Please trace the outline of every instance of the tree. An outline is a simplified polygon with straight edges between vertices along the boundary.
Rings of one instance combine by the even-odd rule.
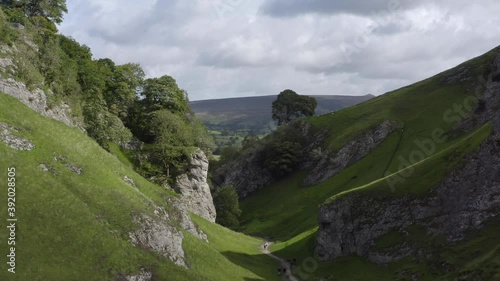
[[[144,98],[144,101],[150,112],[162,109],[168,109],[174,112],[182,112],[184,113],[189,111],[187,98],[185,92],[179,88],[176,82],[172,77],[166,75],[158,78],[147,79],[144,84],[143,90],[141,94]]]
[[[19,9],[23,11],[28,17],[41,17],[45,18],[51,22],[59,24],[63,21],[63,15],[68,12],[65,0],[2,0],[0,3],[4,6],[10,9]]]
[[[251,149],[255,147],[259,141],[259,137],[255,135],[251,134],[246,136],[245,137],[242,142],[242,150],[246,150]]]
[[[116,115],[122,120],[126,120],[128,116],[129,111],[137,98],[137,91],[143,82],[145,74],[141,67],[137,64],[128,64],[117,66],[109,59],[102,59],[97,61],[100,66],[101,72],[106,74],[106,89],[104,93],[104,97],[111,112]]]
[[[267,145],[264,151],[265,158],[264,159],[263,167],[272,173],[273,176],[278,179],[294,171],[299,163],[302,155],[302,148],[300,144],[296,142],[290,141],[274,141]]]
[[[234,187],[230,185],[226,185],[219,188],[216,192],[214,198],[214,204],[216,209],[217,215],[216,222],[221,225],[230,228],[235,228],[239,226],[239,218],[241,214],[241,211],[239,207],[238,195]]]
[[[273,102],[272,106],[273,120],[277,121],[279,125],[285,124],[295,119],[305,117],[309,117],[315,115],[315,110],[317,106],[317,102],[315,98],[306,96],[301,96],[291,90],[285,90],[278,95],[277,99]]]

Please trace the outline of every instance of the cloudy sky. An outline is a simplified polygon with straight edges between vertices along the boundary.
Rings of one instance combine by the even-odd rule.
[[[167,74],[174,77],[182,88],[188,91],[191,100],[277,94],[288,87],[303,95],[348,95],[381,94],[431,76],[490,50],[500,44],[500,1],[494,0],[281,0],[67,0],[69,12],[60,28],[61,32],[92,48],[95,58],[109,57],[119,63],[136,62],[141,64],[150,78]]]

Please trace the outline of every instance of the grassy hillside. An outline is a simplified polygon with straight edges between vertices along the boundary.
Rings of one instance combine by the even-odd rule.
[[[0,141],[0,182],[2,189],[0,200],[7,202],[7,168],[16,167],[17,192],[16,203],[18,223],[16,233],[16,274],[7,273],[6,256],[8,252],[6,223],[8,206],[1,204],[0,212],[5,217],[0,236],[3,259],[0,280],[115,280],[119,273],[138,274],[142,265],[154,273],[155,280],[274,280],[275,261],[259,253],[260,240],[230,231],[199,218],[194,219],[208,235],[210,244],[200,240],[189,233],[185,233],[184,246],[190,269],[179,268],[161,256],[134,247],[129,241],[128,233],[138,227],[132,223],[133,215],[143,213],[152,215],[154,205],[166,207],[164,198],[175,195],[145,180],[78,130],[41,116],[11,97],[0,93],[0,121],[18,129],[17,135],[32,141],[36,147],[33,151],[16,151]],[[79,175],[68,169],[65,164],[75,165],[83,169],[83,173]],[[136,189],[122,181],[125,175],[135,180]],[[51,170],[45,173],[39,164],[45,164]]]
[[[243,211],[242,222],[242,231],[248,234],[264,236],[282,242],[273,247],[277,254],[286,257],[312,257],[317,223],[318,206],[349,193],[360,192],[398,196],[408,194],[423,196],[440,183],[445,175],[460,165],[462,157],[474,151],[491,133],[491,125],[487,124],[470,133],[460,134],[454,129],[462,117],[456,106],[462,107],[480,83],[477,77],[490,73],[492,59],[500,50],[498,48],[482,56],[469,61],[453,69],[420,82],[337,112],[308,119],[314,127],[327,130],[327,137],[323,149],[335,152],[370,128],[376,127],[385,120],[389,120],[401,126],[367,156],[328,180],[316,186],[303,186],[302,182],[308,171],[295,174],[258,192],[241,202]],[[446,275],[431,264],[422,264],[407,260],[382,269],[355,257],[342,258],[330,263],[321,264],[312,276],[334,276],[336,280],[398,280],[393,272],[409,267],[430,277],[419,280],[440,280],[436,276],[455,281],[458,273],[466,268],[480,268],[482,261],[490,267],[500,263],[499,258],[492,258],[498,249],[498,244],[493,243],[493,229],[498,229],[498,223],[493,223],[491,228],[484,230],[482,234],[472,234],[469,241],[442,251],[450,254],[441,258],[445,260],[455,259],[452,264],[461,270]],[[401,159],[409,160],[413,152],[423,150],[417,143],[432,140],[437,129],[446,139],[439,143],[434,142],[430,153],[417,161],[409,161],[415,171],[399,184],[392,186],[388,184],[405,171]],[[468,79],[452,80],[465,70]],[[484,241],[489,243],[478,248],[474,241]],[[430,244],[443,247],[438,240]],[[499,274],[494,270],[490,270],[490,275]],[[472,253],[471,258],[467,258],[465,253]],[[423,242],[424,237],[414,238]]]

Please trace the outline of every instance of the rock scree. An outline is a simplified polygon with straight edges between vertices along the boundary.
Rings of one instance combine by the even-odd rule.
[[[30,151],[34,149],[35,149],[35,145],[30,141],[24,138],[17,136],[12,132],[14,132],[18,133],[20,131],[17,129],[9,126],[8,124],[0,122],[0,141],[4,143],[13,149],[21,151]]]

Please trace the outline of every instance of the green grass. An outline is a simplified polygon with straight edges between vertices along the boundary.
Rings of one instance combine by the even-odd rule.
[[[441,85],[440,80],[449,72],[445,72],[428,79],[334,113],[308,119],[313,126],[327,132],[327,139],[324,145],[325,149],[335,152],[353,139],[361,135],[368,129],[376,127],[385,120],[389,120],[401,127],[392,134],[364,158],[328,180],[316,186],[303,187],[301,183],[306,176],[307,171],[297,173],[258,192],[241,202],[242,212],[242,229],[245,233],[269,237],[284,241],[314,227],[316,223],[317,207],[329,198],[350,190],[372,190],[364,187],[371,186],[375,191],[397,196],[407,192],[424,193],[437,185],[444,175],[460,163],[461,157],[473,151],[490,132],[491,127],[485,127],[473,135],[458,135],[454,130],[455,123],[444,117],[454,109],[454,104],[463,104],[465,99],[473,94],[472,90],[476,81],[472,80],[465,83],[452,85]],[[401,169],[401,158],[408,159],[413,152],[421,150],[416,142],[432,139],[434,130],[441,130],[446,138],[445,142],[435,144],[433,153],[415,167],[417,171],[408,179],[396,186],[396,193],[388,186],[386,179],[387,174],[398,175]],[[485,71],[483,66],[499,50],[494,50],[484,56],[464,63],[471,69],[472,77]],[[452,157],[453,161],[447,158]]]
[[[371,153],[366,157],[325,182],[311,187],[302,185],[306,172],[297,173],[279,182],[257,192],[247,199],[241,202],[242,216],[242,231],[249,234],[285,241],[317,225],[316,217],[319,205],[330,202],[346,194],[354,193],[358,194],[361,190],[379,195],[398,196],[411,193],[423,195],[438,184],[444,175],[453,167],[460,164],[461,158],[476,149],[491,132],[492,128],[490,123],[468,135],[448,143],[449,147],[438,153],[413,166],[415,170],[411,176],[404,178],[399,175],[402,171],[395,173],[388,177],[384,176],[386,167],[390,164],[394,148],[398,146],[399,133],[395,133],[389,137]],[[395,181],[395,176],[405,179],[396,185],[395,189],[391,189],[388,181]]]
[[[439,81],[450,72],[445,72],[420,82],[335,113],[311,118],[307,121],[318,129],[326,130],[327,138],[322,148],[334,153],[350,141],[384,121],[388,120],[400,127],[364,158],[321,184],[313,186],[302,186],[302,182],[309,171],[298,172],[257,192],[240,203],[243,212],[241,229],[244,233],[266,237],[281,242],[272,247],[277,254],[283,257],[297,256],[303,259],[312,255],[317,224],[318,206],[331,203],[344,196],[377,196],[381,198],[397,197],[405,195],[424,197],[436,187],[449,172],[463,165],[462,158],[475,151],[492,132],[492,125],[488,123],[472,132],[462,133],[455,130],[455,125],[462,119],[448,120],[447,116],[460,117],[454,112],[454,104],[462,105],[467,97],[473,95],[476,83],[475,77],[488,73],[492,58],[499,52],[498,48],[483,56],[462,64],[470,69],[472,80],[461,84],[443,85]],[[441,273],[429,272],[428,265],[416,263],[411,259],[383,268],[370,264],[357,257],[347,257],[332,262],[320,264],[316,276],[324,276],[334,275],[335,280],[411,280],[411,276],[394,277],[394,272],[398,266],[427,274],[422,280],[455,280],[453,276],[445,276]],[[433,152],[407,166],[401,165],[401,158],[408,160],[410,155],[416,151],[423,151],[416,143],[431,139],[435,130],[443,131],[446,141],[434,144]],[[489,257],[498,253],[498,248],[478,250],[479,259],[473,262],[480,264],[485,260],[489,268],[497,264]],[[377,242],[377,247],[385,248],[403,241],[403,237],[396,233],[391,233]],[[425,241],[427,236],[418,229],[411,229],[413,242]],[[402,178],[392,187],[388,184]],[[436,244],[423,243],[427,247],[432,247]],[[414,171],[409,175],[402,177],[410,170]],[[436,240],[442,242],[438,236]]]
[[[317,228],[306,231],[287,241],[273,245],[269,248],[273,253],[286,259],[297,258],[298,268],[296,275],[304,277],[300,280],[316,280],[320,278],[333,278],[330,280],[369,281],[375,280],[386,281],[409,281],[414,273],[419,274],[422,281],[456,281],[458,277],[467,274],[478,279],[464,279],[468,280],[499,280],[500,274],[499,270],[500,266],[498,234],[500,230],[500,225],[497,220],[490,223],[480,231],[469,231],[465,240],[456,244],[444,243],[442,236],[429,237],[421,227],[413,226],[409,228],[410,235],[403,236],[396,232],[387,233],[377,241],[377,249],[381,250],[403,243],[409,243],[433,253],[431,258],[425,259],[410,257],[397,262],[381,266],[368,262],[365,258],[354,256],[342,257],[330,262],[316,262],[314,251]],[[446,271],[452,269],[450,273]]]
[[[368,157],[348,168],[337,176],[317,186],[307,187],[300,184],[306,175],[305,172],[297,173],[286,179],[259,191],[247,199],[241,202],[243,231],[248,234],[268,237],[275,240],[285,241],[306,230],[317,226],[316,218],[318,207],[327,198],[341,192],[378,179],[383,175],[386,164],[389,160],[388,151],[392,151],[398,140],[398,136],[394,134],[385,141],[372,153]],[[383,163],[382,165],[374,163]]]
[[[329,204],[338,199],[351,194],[356,195],[363,193],[370,195],[388,195],[392,196],[415,195],[426,195],[432,187],[436,187],[444,176],[450,171],[450,167],[456,167],[461,164],[464,156],[476,150],[479,146],[492,132],[493,128],[491,123],[488,123],[470,134],[457,140],[447,148],[427,158],[404,169],[385,177],[383,177],[369,184],[345,191],[337,194],[326,200],[325,204]],[[398,182],[397,188],[392,189],[388,188],[388,182]],[[410,176],[404,176],[409,170],[413,170]]]
[[[17,195],[16,199],[18,223],[16,246],[17,263],[15,276],[8,273],[6,263],[2,262],[0,280],[115,280],[119,273],[130,274],[138,273],[142,265],[153,272],[156,280],[212,280],[216,281],[251,280],[273,280],[275,265],[274,261],[258,252],[259,240],[235,233],[198,218],[194,218],[209,236],[209,244],[185,232],[184,246],[190,269],[179,268],[163,257],[133,246],[129,241],[128,233],[138,227],[131,221],[134,215],[142,213],[152,215],[155,205],[169,209],[164,198],[177,195],[163,188],[150,183],[134,172],[129,164],[122,164],[117,157],[107,152],[80,131],[53,120],[41,116],[10,96],[0,94],[0,121],[19,129],[19,135],[32,141],[37,147],[32,151],[16,151],[0,142],[0,183],[4,191],[0,195],[0,200],[7,202],[6,180],[8,167],[15,167],[17,171]],[[6,255],[8,251],[6,227],[0,229],[0,252]],[[83,167],[83,172],[80,176],[65,167],[65,162]],[[135,180],[136,190],[123,181],[124,175]],[[42,163],[51,167],[51,172],[45,172],[38,166]],[[6,204],[1,204],[0,211],[7,218]],[[63,155],[66,160],[53,160]]]

